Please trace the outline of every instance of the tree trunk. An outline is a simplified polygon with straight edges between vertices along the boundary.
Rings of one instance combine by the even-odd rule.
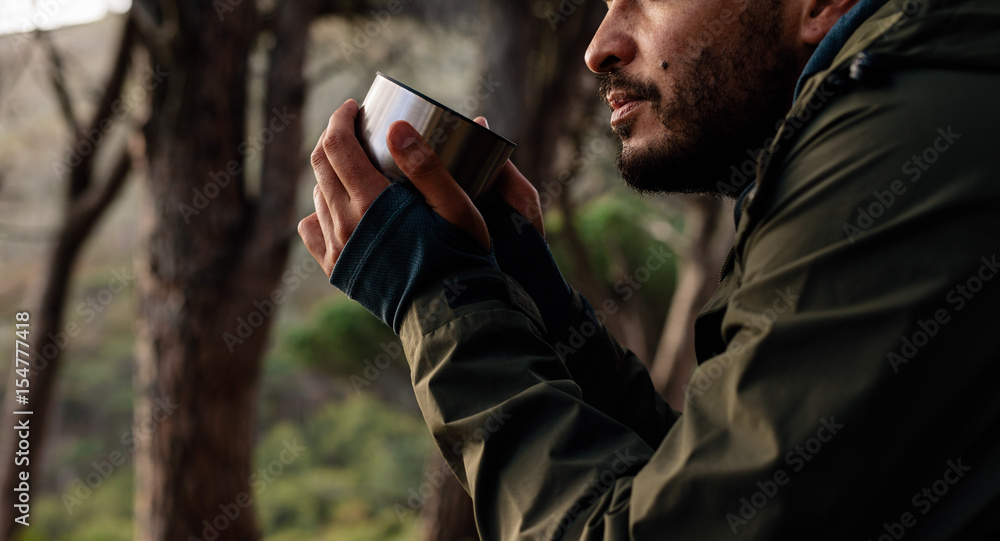
[[[75,333],[72,329],[65,328],[63,315],[70,284],[78,256],[97,223],[119,193],[127,178],[131,165],[130,155],[126,151],[120,155],[104,183],[94,184],[93,164],[100,147],[99,142],[90,147],[91,152],[75,155],[76,166],[64,166],[64,172],[68,174],[68,196],[65,202],[65,218],[56,235],[54,246],[46,265],[39,299],[30,304],[38,309],[28,310],[28,348],[19,348],[28,353],[30,366],[26,379],[12,371],[3,405],[4,414],[0,426],[4,434],[14,435],[16,423],[26,423],[29,428],[26,440],[29,453],[27,463],[15,464],[15,457],[21,442],[19,437],[4,438],[4,445],[0,449],[0,462],[2,469],[2,491],[0,495],[0,540],[12,539],[18,526],[14,519],[22,514],[15,509],[19,493],[13,491],[26,474],[30,485],[37,488],[39,467],[44,451],[44,436],[46,432],[62,355]],[[79,149],[93,131],[106,135],[109,126],[101,123],[111,119],[112,105],[121,93],[130,63],[134,41],[134,27],[127,20],[120,43],[115,64],[91,121],[86,124],[86,130],[80,129],[65,80],[60,56],[46,36],[39,34],[48,47],[53,83],[64,119],[73,134],[73,149]],[[22,382],[20,388],[29,390],[23,397],[29,401],[24,404],[16,404],[15,380],[27,379],[27,386]],[[32,411],[31,415],[13,416],[9,411]]]
[[[650,373],[654,386],[675,410],[682,410],[684,403],[684,387],[690,379],[696,364],[694,344],[694,322],[701,309],[718,287],[718,274],[732,241],[733,232],[732,217],[729,211],[731,207],[720,199],[708,196],[686,196],[685,205],[685,233],[688,249],[681,259],[675,291]]]
[[[421,512],[421,517],[423,524],[423,541],[478,541],[479,537],[475,522],[472,501],[439,453],[435,449],[428,460],[428,479],[436,479],[440,476],[442,482],[424,502]]]
[[[171,541],[191,539],[252,540],[261,538],[252,503],[261,487],[250,484],[256,424],[256,404],[262,356],[278,301],[278,281],[285,267],[293,225],[294,202],[301,168],[304,40],[315,9],[314,1],[286,2],[276,8],[262,132],[248,136],[244,119],[247,103],[248,58],[255,36],[255,4],[225,2],[226,12],[216,13],[216,3],[164,3],[158,11],[164,19],[145,28],[144,37],[154,57],[170,73],[155,90],[153,111],[145,130],[150,183],[142,232],[147,250],[135,258],[138,310],[136,329],[136,423],[156,426],[150,435],[136,440],[135,538],[141,541]],[[263,160],[259,197],[247,193],[245,159],[262,150]],[[277,482],[274,478],[260,477],[261,483]]]

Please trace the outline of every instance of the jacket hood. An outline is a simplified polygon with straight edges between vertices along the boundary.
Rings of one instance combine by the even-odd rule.
[[[993,71],[1000,71],[1000,2],[992,0],[892,0],[883,9],[895,19],[891,26],[882,28],[886,20],[870,21],[874,23],[861,38],[870,42],[869,49],[874,54],[883,55],[894,64],[909,67],[927,67]]]
[[[829,68],[814,75],[805,83],[798,102],[807,101],[809,97],[831,73],[845,70],[862,53],[885,68],[929,68],[960,69],[980,71],[1000,71],[1000,3],[995,0],[890,0],[855,31],[837,55]]]

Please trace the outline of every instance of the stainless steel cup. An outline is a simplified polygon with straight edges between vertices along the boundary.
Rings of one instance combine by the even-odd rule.
[[[400,120],[408,121],[426,140],[451,174],[470,197],[474,198],[489,189],[516,146],[512,142],[435,101],[379,72],[360,109],[356,123],[357,137],[374,165],[392,182],[406,179],[394,161],[386,144],[386,135],[391,124]]]

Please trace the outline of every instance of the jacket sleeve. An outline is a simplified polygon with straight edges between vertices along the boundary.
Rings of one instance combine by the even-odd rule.
[[[651,446],[657,446],[676,417],[653,387],[645,367],[634,354],[623,349],[609,333],[589,303],[565,281],[545,239],[525,217],[495,194],[487,193],[476,202],[491,232],[496,260],[500,269],[530,297],[545,331],[544,335],[564,361],[585,402],[633,430]]]
[[[820,120],[803,129],[781,164],[767,197],[751,202],[738,236],[733,290],[720,330],[726,348],[697,368],[689,386],[685,410],[658,444],[640,424],[597,397],[604,374],[581,356],[574,359],[543,338],[531,302],[499,271],[483,269],[457,277],[468,289],[456,294],[438,286],[422,293],[407,314],[401,333],[420,407],[440,449],[472,497],[483,540],[534,539],[794,539],[876,538],[908,511],[918,527],[930,522],[938,506],[920,492],[946,478],[955,501],[969,502],[962,512],[973,513],[996,495],[997,479],[982,446],[1000,426],[1000,403],[992,398],[1000,364],[1000,344],[984,337],[984,322],[993,321],[1000,299],[996,231],[1000,231],[1000,167],[992,157],[996,114],[968,105],[989,102],[998,90],[996,75],[923,70],[899,74],[891,88],[860,89],[829,104]],[[934,157],[934,164],[917,165],[914,156]]]
[[[483,539],[556,539],[575,518],[594,505],[619,478],[631,478],[652,456],[654,447],[613,415],[619,410],[601,398],[596,405],[588,404],[555,346],[546,339],[536,307],[515,281],[497,270],[479,269],[459,273],[417,297],[403,322],[401,337],[411,366],[414,387],[423,415],[444,457],[473,498],[478,526]],[[586,386],[599,395],[595,376],[611,376],[617,369],[581,368]],[[614,354],[612,367],[626,359],[614,346],[603,345],[604,351]],[[634,364],[624,363],[626,374],[635,378]],[[652,393],[647,374],[644,387]],[[581,365],[593,359],[580,356]],[[614,388],[615,379],[605,382]]]
[[[567,318],[568,323],[557,337],[549,337],[549,343],[564,363],[574,383],[579,386],[582,399],[588,404],[613,419],[625,425],[652,447],[657,447],[669,429],[679,416],[663,399],[655,389],[645,366],[635,354],[623,348],[609,332],[585,298],[575,291]]]

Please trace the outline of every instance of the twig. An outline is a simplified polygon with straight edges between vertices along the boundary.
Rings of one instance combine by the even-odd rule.
[[[60,108],[62,115],[72,134],[79,134],[80,128],[66,81],[64,63],[61,54],[56,47],[48,31],[36,29],[35,36],[44,49],[49,61],[50,77]]]

